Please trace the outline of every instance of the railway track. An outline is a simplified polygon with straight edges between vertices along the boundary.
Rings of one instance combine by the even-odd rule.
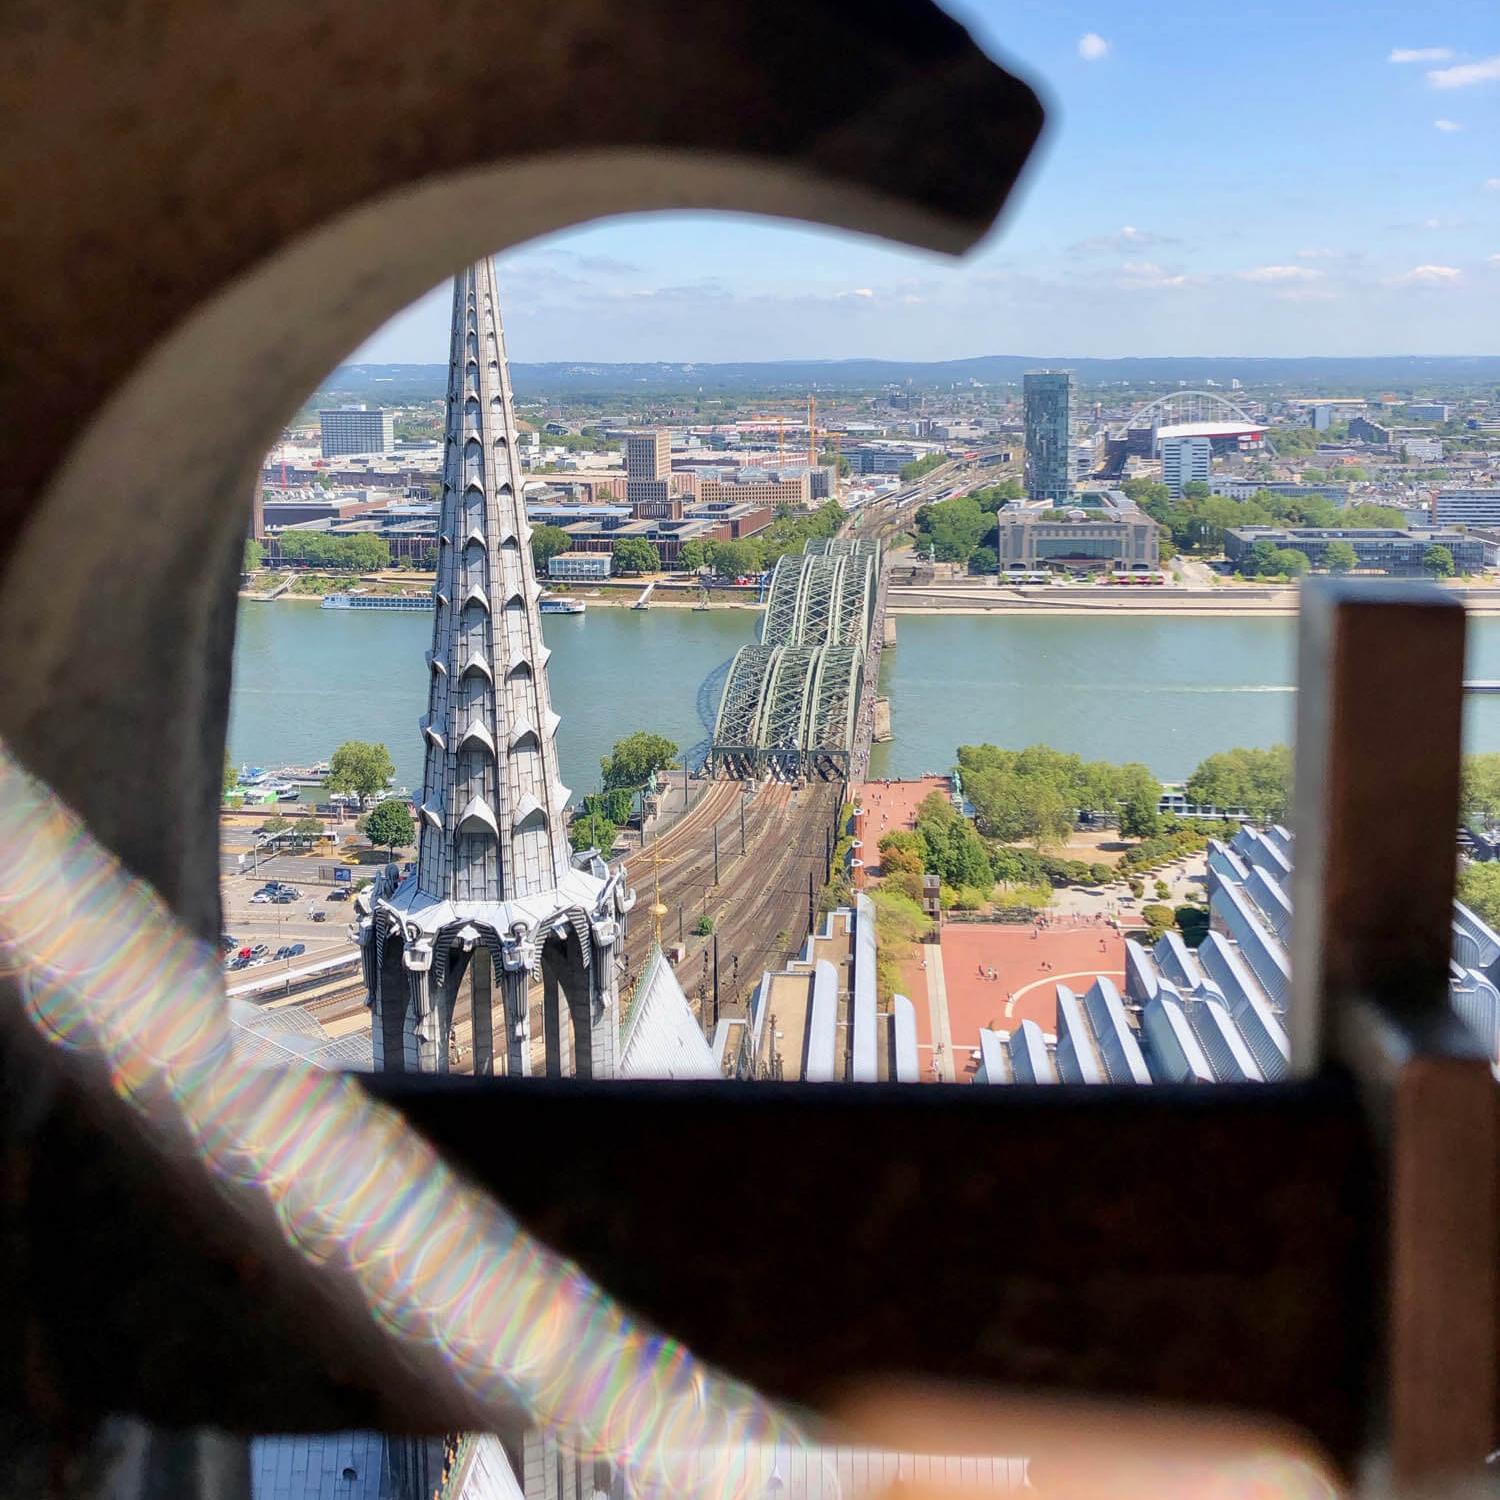
[[[764,969],[776,966],[800,946],[807,930],[809,878],[814,892],[822,886],[839,798],[838,784],[813,782],[800,789],[786,783],[762,784],[745,806],[743,853],[738,802],[742,782],[724,782],[731,792],[728,815],[717,820],[719,831],[718,882],[714,881],[713,820],[704,819],[691,843],[679,843],[660,866],[660,895],[667,912],[663,920],[663,944],[681,943],[686,952],[676,971],[688,996],[711,1008],[713,935],[697,935],[691,930],[704,915],[712,919],[718,940],[721,1015],[736,1013]],[[632,872],[639,900],[626,940],[626,989],[635,981],[653,940],[652,906],[656,878],[649,860]]]

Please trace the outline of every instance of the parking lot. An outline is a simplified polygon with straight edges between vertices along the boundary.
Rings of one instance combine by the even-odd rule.
[[[339,886],[319,878],[319,867],[327,868],[328,861],[309,856],[282,856],[260,860],[260,870],[222,876],[223,932],[237,940],[237,949],[265,944],[272,956],[282,947],[303,943],[306,952],[281,961],[285,967],[300,966],[350,950],[349,927],[353,919],[353,900],[329,899],[350,886]],[[292,885],[300,894],[287,903],[255,902],[253,895],[272,879]]]

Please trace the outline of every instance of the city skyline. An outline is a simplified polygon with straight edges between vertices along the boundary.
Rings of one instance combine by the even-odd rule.
[[[1493,313],[1500,287],[1500,17],[1474,0],[1439,0],[1418,16],[1389,2],[1364,7],[1353,30],[1344,14],[1272,0],[1252,16],[1221,6],[1195,12],[1192,26],[1162,35],[1159,14],[1139,5],[1003,6],[995,0],[949,4],[980,42],[1044,93],[1049,127],[1008,211],[983,244],[961,260],[891,247],[869,238],[737,215],[676,213],[625,217],[552,235],[504,254],[498,266],[517,361],[770,360],[825,356],[939,359],[1040,350],[1058,358],[1126,355],[1472,354],[1494,352]],[[440,287],[377,332],[350,358],[434,363],[443,357],[445,291]]]

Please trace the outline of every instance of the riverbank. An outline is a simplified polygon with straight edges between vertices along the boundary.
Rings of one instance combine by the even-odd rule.
[[[1301,598],[1297,589],[1152,589],[1102,586],[1073,589],[1048,586],[1031,591],[990,587],[962,588],[907,587],[888,588],[887,613],[907,616],[978,615],[1064,617],[1296,618]],[[1500,588],[1455,588],[1448,590],[1473,616],[1500,617]]]
[[[1142,617],[1217,618],[1296,618],[1300,596],[1296,588],[1151,589],[1101,586],[1074,588],[1052,586],[1026,590],[983,585],[971,587],[890,587],[887,591],[887,613],[908,616]],[[706,602],[683,587],[658,586],[646,608],[703,613],[759,613],[766,606],[754,597],[726,597],[721,593],[712,594]],[[1500,587],[1448,589],[1473,617],[1500,617]],[[640,592],[633,587],[559,594],[580,600],[591,608],[633,609]],[[241,590],[240,601],[321,604],[322,595],[287,591],[276,593]],[[405,597],[425,597],[425,590],[410,590]]]

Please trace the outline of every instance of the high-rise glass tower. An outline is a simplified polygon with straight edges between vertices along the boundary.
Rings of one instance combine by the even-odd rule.
[[[1025,463],[1025,481],[1028,498],[1064,501],[1071,495],[1070,462],[1070,430],[1073,378],[1071,371],[1033,371],[1023,376]]]

